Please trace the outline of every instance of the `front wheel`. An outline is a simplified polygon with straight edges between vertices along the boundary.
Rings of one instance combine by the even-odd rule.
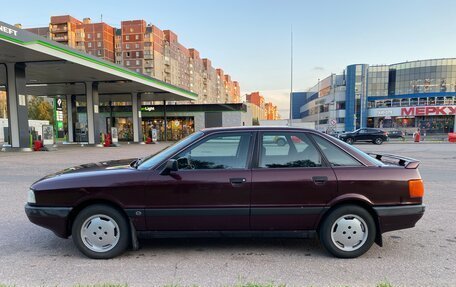
[[[375,144],[379,145],[383,143],[383,139],[379,137],[377,138],[375,138],[374,142]]]
[[[130,230],[127,219],[118,211],[114,208],[107,205],[98,204],[92,205],[82,210],[76,217],[72,229],[72,235],[74,243],[81,252],[89,258],[98,259],[107,259],[115,257],[121,254],[127,249],[130,235]]]
[[[352,205],[344,205],[333,210],[325,219],[321,225],[319,231],[320,240],[326,250],[336,257],[343,258],[354,258],[359,256],[368,251],[374,242],[376,235],[376,230],[375,223],[369,212],[360,206]]]

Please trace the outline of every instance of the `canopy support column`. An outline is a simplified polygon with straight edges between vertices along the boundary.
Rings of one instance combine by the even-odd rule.
[[[133,141],[137,143],[142,141],[142,127],[141,106],[141,94],[139,93],[133,93],[131,94],[132,100],[133,130]]]
[[[88,134],[88,144],[99,144],[100,142],[99,114],[99,104],[98,83],[96,82],[85,82],[86,89],[87,105],[87,112]]]
[[[16,148],[30,148],[30,140],[28,119],[28,115],[26,91],[25,64],[23,63],[6,63],[7,73],[7,96],[8,114],[9,136],[11,147]]]
[[[67,141],[70,142],[74,142],[74,132],[73,113],[73,98],[71,94],[67,94],[69,95],[66,95],[67,121],[67,129],[68,127],[67,136]]]

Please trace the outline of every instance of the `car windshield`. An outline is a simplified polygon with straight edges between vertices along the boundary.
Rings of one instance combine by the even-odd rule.
[[[155,154],[149,156],[142,159],[138,164],[137,169],[142,170],[147,170],[155,166],[181,149],[202,136],[204,134],[201,132],[195,132],[172,145]]]

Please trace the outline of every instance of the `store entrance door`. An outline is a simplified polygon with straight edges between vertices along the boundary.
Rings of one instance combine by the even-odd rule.
[[[194,117],[174,117],[170,116],[172,117],[167,117],[167,139],[165,139],[164,126],[164,117],[159,117],[143,118],[142,125],[143,130],[143,134],[147,137],[152,137],[152,129],[156,128],[157,132],[157,137],[158,141],[177,141],[191,134],[195,131],[194,128]]]

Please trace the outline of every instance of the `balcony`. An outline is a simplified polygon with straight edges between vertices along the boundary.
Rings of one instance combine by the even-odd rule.
[[[51,32],[54,33],[64,33],[68,31],[68,27],[65,25],[64,26],[58,25],[53,25],[51,28]]]
[[[68,36],[66,35],[57,35],[59,36],[53,35],[52,40],[60,42],[68,41]]]

